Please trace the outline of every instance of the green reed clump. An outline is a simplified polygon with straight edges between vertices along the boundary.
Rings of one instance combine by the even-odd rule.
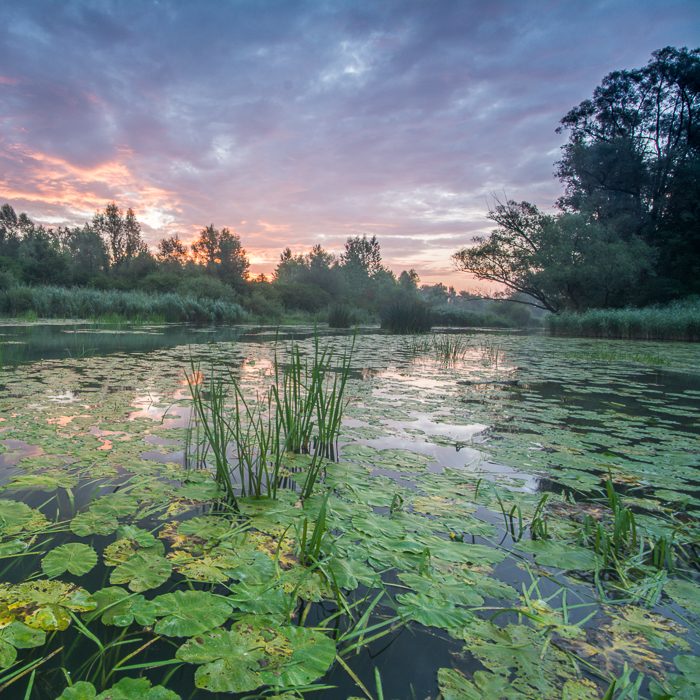
[[[407,334],[426,333],[430,331],[432,326],[431,311],[429,306],[421,300],[401,300],[386,308],[381,315],[381,328],[393,334]]]
[[[288,449],[294,452],[308,451],[313,440],[317,450],[328,450],[338,438],[343,411],[348,402],[344,398],[350,367],[350,362],[356,336],[353,337],[352,346],[336,364],[332,366],[334,352],[328,346],[321,350],[317,332],[314,341],[314,354],[310,364],[308,358],[303,359],[298,346],[292,347],[289,364],[283,371],[276,353],[275,358],[275,381],[271,389],[276,411],[277,425],[284,434]],[[332,381],[326,378],[330,374],[334,375]]]
[[[567,336],[653,340],[675,340],[696,341],[700,340],[700,304],[696,299],[683,302],[677,302],[664,307],[650,307],[639,309],[594,309],[579,313],[569,312],[547,315],[546,326],[549,333],[553,335]]]
[[[302,358],[298,345],[291,349],[289,366],[284,371],[276,355],[274,382],[268,391],[253,403],[245,398],[235,377],[229,372],[226,380],[216,376],[214,370],[205,390],[201,371],[192,363],[187,379],[194,406],[197,424],[203,435],[203,460],[209,451],[213,456],[217,480],[231,503],[236,504],[236,494],[276,497],[284,456],[289,452],[314,452],[300,496],[303,500],[309,497],[323,465],[323,455],[330,453],[339,433],[343,412],[347,404],[345,389],[349,374],[352,346],[333,367],[332,363],[334,352],[327,347],[322,350],[316,333],[313,359]],[[198,454],[200,449],[199,439],[195,439]],[[326,378],[332,371],[333,379]],[[190,445],[193,436],[190,429]]]
[[[328,324],[329,328],[341,329],[345,329],[349,328],[356,323],[355,319],[355,315],[351,309],[346,304],[335,304],[330,306],[328,312]]]
[[[440,360],[447,361],[456,361],[462,359],[470,347],[470,340],[464,336],[458,335],[434,335],[427,337],[418,337],[414,336],[410,338],[408,349],[409,353],[415,356],[422,355],[431,355]]]
[[[0,291],[0,314],[13,317],[30,316],[34,321],[38,318],[80,318],[122,322],[136,320],[142,322],[238,323],[247,319],[247,314],[241,306],[235,303],[172,293],[147,293],[139,291],[100,290],[84,288],[67,288],[51,286],[19,286]]]

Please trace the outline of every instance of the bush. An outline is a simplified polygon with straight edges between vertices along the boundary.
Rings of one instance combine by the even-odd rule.
[[[313,312],[318,311],[329,304],[331,301],[331,296],[317,285],[309,283],[301,283],[283,284],[274,284],[275,289],[279,292],[282,301],[287,309],[298,309]]]
[[[497,316],[491,313],[482,313],[470,311],[449,306],[438,307],[433,308],[431,312],[433,326],[452,327],[479,328],[508,328],[514,325],[510,320],[503,316]]]
[[[345,329],[350,327],[356,323],[355,315],[351,309],[347,305],[341,304],[333,304],[328,311],[328,324],[329,328]]]
[[[405,334],[426,333],[430,331],[432,326],[431,319],[431,311],[427,304],[420,300],[401,300],[387,307],[381,315],[381,328],[396,334]]]

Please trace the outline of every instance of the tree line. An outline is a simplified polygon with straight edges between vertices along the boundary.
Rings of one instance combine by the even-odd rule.
[[[33,222],[23,213],[18,215],[8,203],[0,207],[0,290],[20,284],[88,287],[105,290],[170,292],[238,303],[257,317],[278,318],[286,311],[298,310],[315,313],[333,305],[349,305],[359,320],[367,320],[381,314],[388,306],[410,300],[431,308],[446,307],[458,310],[473,299],[470,295],[442,284],[422,285],[415,270],[404,271],[397,277],[383,264],[380,244],[376,237],[358,236],[347,239],[343,252],[338,255],[327,251],[319,243],[306,253],[293,254],[290,248],[283,250],[271,279],[262,274],[251,280],[247,254],[238,235],[225,228],[218,229],[212,224],[203,228],[194,242],[187,246],[177,235],[161,239],[151,252],[143,239],[140,225],[132,208],[123,210],[114,202],[95,214],[90,222],[81,227],[46,228]]]
[[[648,65],[640,69],[610,72],[591,97],[565,115],[557,131],[569,131],[569,139],[556,166],[556,175],[564,186],[564,194],[557,202],[558,214],[545,214],[529,202],[496,201],[488,215],[498,226],[488,237],[477,238],[474,245],[458,251],[453,257],[456,268],[473,273],[477,278],[502,283],[513,293],[525,294],[531,304],[550,311],[643,306],[700,294],[700,50],[668,47],[653,53]]]

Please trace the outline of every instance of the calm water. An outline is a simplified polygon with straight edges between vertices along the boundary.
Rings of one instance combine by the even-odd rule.
[[[476,669],[513,681],[522,697],[561,697],[566,683],[583,682],[588,697],[598,697],[627,662],[650,680],[682,675],[672,660],[679,654],[697,654],[696,602],[683,603],[696,586],[693,567],[677,574],[685,588],[643,598],[649,572],[637,571],[633,587],[606,586],[604,607],[591,565],[555,567],[545,551],[528,549],[531,522],[544,493],[552,540],[575,546],[584,502],[598,503],[608,476],[636,516],[639,529],[648,539],[673,529],[668,518],[677,513],[694,528],[699,499],[700,355],[695,345],[582,341],[505,334],[460,334],[469,343],[462,358],[447,363],[412,339],[385,336],[376,329],[361,329],[355,340],[344,423],[337,449],[338,473],[352,474],[332,492],[327,543],[335,557],[381,573],[386,596],[372,609],[368,625],[403,616],[385,635],[352,653],[334,665],[317,683],[336,687],[312,692],[311,697],[338,698],[363,695],[358,678],[375,698],[377,669],[385,698],[437,698],[439,669],[451,669],[472,684]],[[314,328],[247,327],[206,329],[177,326],[111,329],[52,323],[1,326],[4,368],[0,380],[0,498],[28,504],[56,525],[16,532],[5,521],[3,582],[14,584],[47,576],[41,565],[49,551],[67,543],[86,543],[98,554],[98,563],[82,576],[66,571],[55,578],[94,593],[110,586],[113,569],[103,554],[124,532],[82,531],[72,523],[110,494],[126,494],[112,513],[120,527],[130,523],[156,535],[175,567],[165,583],[139,591],[148,600],[172,591],[195,589],[228,596],[237,582],[197,581],[181,563],[182,544],[163,536],[166,527],[212,512],[206,472],[189,470],[195,461],[187,374],[200,373],[205,382],[214,374],[235,378],[245,396],[261,398],[273,380],[275,357],[283,367],[293,341],[305,354],[313,351]],[[44,646],[18,652],[18,664],[2,675],[63,649],[37,669],[31,698],[55,698],[66,684],[61,666],[76,680],[91,680],[100,692],[122,677],[143,675],[189,699],[230,695],[195,689],[193,663],[148,666],[173,659],[184,638],[154,638],[149,625],[117,627],[95,621],[89,627],[107,651],[78,633],[75,621],[65,631],[49,632]],[[352,615],[340,616],[333,596],[309,603],[304,624],[347,630],[382,589],[362,584],[346,593]],[[478,629],[465,616],[485,621],[501,609],[527,608],[527,600],[548,600],[557,624],[543,627],[511,611],[497,616],[498,626],[513,625],[510,647],[487,635],[473,646]],[[515,661],[518,635],[531,633],[553,634],[541,673],[550,686],[529,682],[526,660]],[[574,679],[559,659],[567,650],[585,659],[583,637],[565,626],[560,616],[567,607],[567,626],[581,621],[587,645],[620,647]],[[337,357],[352,346],[352,333],[323,331],[319,342],[335,347]],[[657,634],[630,621],[641,608],[655,621]],[[29,678],[25,675],[6,690],[22,698]],[[416,575],[433,577],[440,596],[423,587]],[[477,598],[464,600],[450,586],[472,587]],[[288,513],[264,522],[266,528],[286,527]],[[201,547],[184,551],[201,559],[217,551]],[[118,662],[143,668],[110,673]],[[148,642],[152,642],[127,662],[122,659]],[[647,363],[628,359],[644,351]],[[681,530],[677,537],[687,543],[693,536]]]

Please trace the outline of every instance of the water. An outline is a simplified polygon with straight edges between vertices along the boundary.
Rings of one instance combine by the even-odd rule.
[[[336,686],[311,695],[334,699],[363,694],[357,680],[376,698],[378,670],[385,698],[435,697],[454,683],[499,683],[506,677],[523,697],[561,697],[565,690],[597,698],[626,663],[647,676],[642,693],[649,694],[649,682],[686,682],[672,659],[697,652],[696,570],[681,558],[668,579],[684,580],[647,593],[656,571],[642,555],[625,586],[607,569],[599,582],[576,541],[587,502],[607,518],[602,489],[609,475],[647,541],[670,532],[691,555],[697,538],[700,363],[696,346],[677,343],[609,343],[499,334],[470,335],[465,358],[449,363],[416,351],[411,340],[363,328],[356,338],[336,473],[348,476],[334,489],[325,542],[329,560],[346,561],[363,572],[381,571],[385,595],[371,611],[366,624],[388,623],[384,635],[342,658],[351,673],[338,661],[315,683]],[[2,327],[4,369],[0,378],[0,498],[26,503],[49,520],[17,532],[5,529],[4,583],[46,578],[41,563],[52,549],[71,542],[90,545],[100,558],[86,574],[62,573],[55,578],[94,593],[109,587],[115,567],[106,566],[102,554],[124,531],[82,534],[72,525],[76,517],[122,493],[111,514],[121,527],[130,523],[155,534],[211,512],[212,480],[185,456],[192,416],[186,375],[232,374],[247,397],[262,397],[274,378],[275,355],[283,365],[292,340],[305,352],[312,352],[314,328],[259,328],[195,329],[179,326],[109,329],[52,323]],[[32,697],[53,699],[66,684],[61,667],[102,690],[123,677],[143,675],[189,699],[225,696],[194,687],[197,665],[174,658],[187,637],[153,636],[152,624],[117,627],[94,620],[88,627],[109,653],[81,634],[74,620],[65,631],[49,632],[45,645],[18,651],[19,664],[2,674],[0,685],[22,666],[64,649],[37,668]],[[159,538],[159,550],[146,549],[175,568],[164,582],[137,593],[150,601],[169,592],[194,589],[229,596],[241,588],[241,568],[215,568],[237,574],[198,582],[184,562],[224,556],[221,542]],[[309,626],[325,626],[327,636],[346,632],[383,590],[361,581],[358,587],[343,586],[352,612],[340,615],[333,595],[291,611],[293,623]],[[580,553],[582,568],[559,569],[556,556],[528,548],[531,523],[543,493],[552,540]],[[288,506],[254,526],[280,548],[278,527],[298,542],[300,535],[293,520],[302,510],[287,491]],[[671,364],[595,360],[597,350],[612,348],[631,355],[642,351]],[[322,331],[321,339],[342,354],[352,341],[352,333]],[[543,657],[537,682],[520,651],[524,639]],[[500,629],[510,624],[511,642],[469,620],[488,620],[494,613]],[[584,671],[576,676],[563,652],[576,654]],[[24,694],[29,676],[22,676],[6,692]],[[262,620],[262,611],[250,602],[236,606]],[[306,504],[313,528],[319,503]],[[532,610],[551,616],[540,626]],[[500,610],[522,608],[530,617]],[[548,598],[552,613],[536,602]],[[131,660],[122,659],[148,642]]]

